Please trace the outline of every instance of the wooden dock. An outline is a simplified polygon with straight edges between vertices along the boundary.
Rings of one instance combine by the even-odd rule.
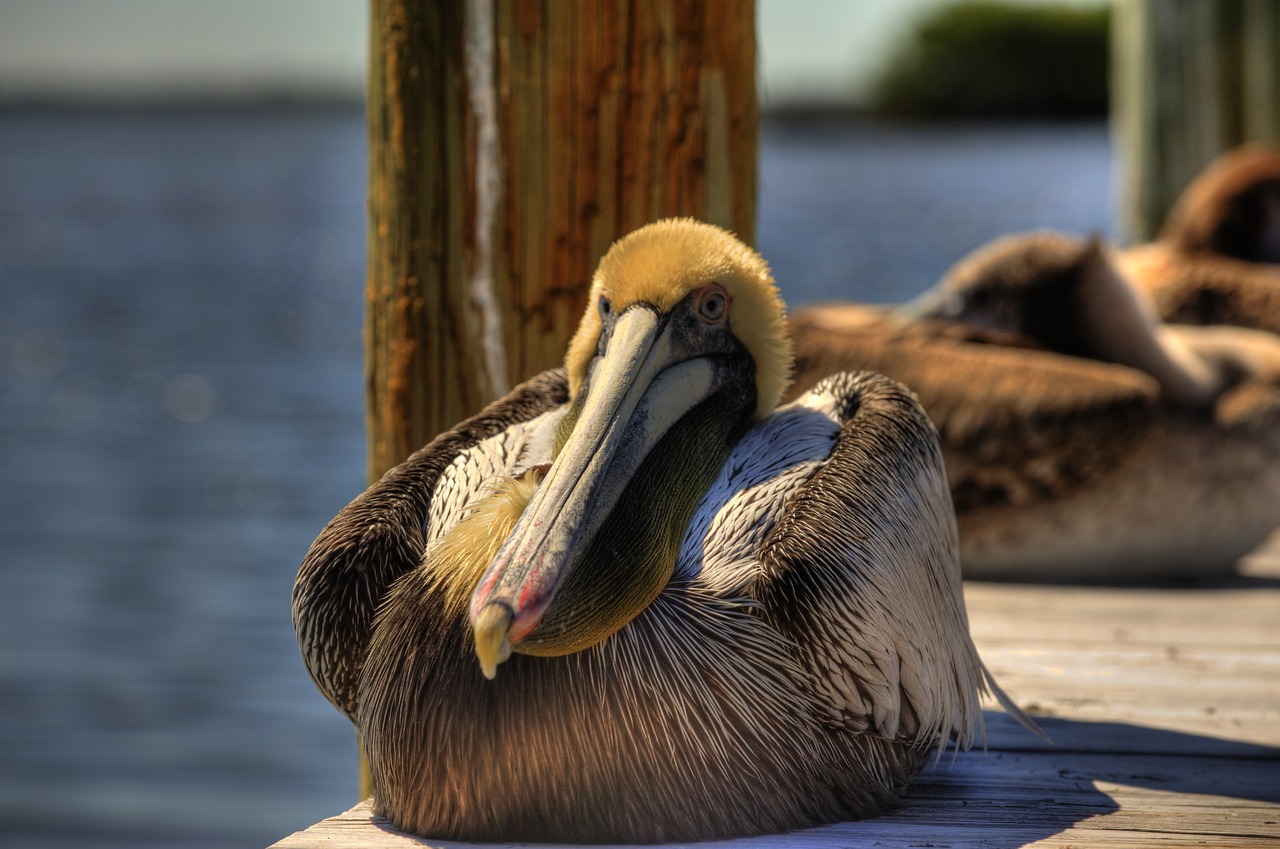
[[[949,752],[917,781],[903,810],[889,816],[784,835],[697,845],[705,847],[885,847],[991,847],[1074,847],[1280,847],[1280,536],[1244,564],[1240,577],[1207,586],[1156,588],[1093,588],[974,583],[965,585],[972,632],[985,661],[1011,696],[1035,716],[1054,741],[1050,746],[1032,737],[994,708],[987,712],[987,746],[953,757]],[[403,835],[370,814],[367,802],[274,844],[276,849],[449,847],[457,844]]]

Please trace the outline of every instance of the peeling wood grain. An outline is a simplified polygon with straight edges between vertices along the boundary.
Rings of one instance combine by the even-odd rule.
[[[370,480],[493,398],[506,380],[517,381],[559,363],[582,310],[594,265],[614,239],[658,217],[690,214],[733,229],[750,242],[754,231],[757,161],[754,6],[752,0],[600,0],[589,4],[530,1],[493,4],[493,51],[473,51],[469,73],[466,52],[467,1],[373,0],[368,108],[370,184],[366,343]],[[488,126],[473,106],[485,81],[474,65],[484,57],[491,63],[496,139],[491,149]],[[477,192],[477,168],[495,179],[493,196]],[[501,328],[502,344],[482,345],[486,328]],[[494,364],[484,356],[500,349],[505,362]],[[467,282],[483,282],[479,303]]]

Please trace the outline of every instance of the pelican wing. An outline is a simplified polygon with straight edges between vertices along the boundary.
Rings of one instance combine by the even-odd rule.
[[[444,433],[392,469],[349,504],[319,534],[302,563],[293,589],[293,618],[301,652],[312,679],[328,700],[354,721],[356,713],[357,690],[375,615],[390,584],[417,565],[427,545],[458,519],[473,496],[483,491],[495,467],[505,470],[520,461],[521,446],[529,439],[521,425],[567,403],[567,382],[562,369],[542,373],[519,386],[475,416]]]
[[[1060,495],[1099,477],[1120,463],[1140,443],[1154,422],[1158,386],[1152,378],[1134,369],[1040,350],[974,342],[919,323],[908,325],[886,319],[849,328],[835,328],[800,311],[792,319],[796,345],[798,387],[834,371],[863,368],[878,371],[906,384],[916,393],[940,435],[955,504],[959,510],[999,503],[1023,503]]]
[[[834,405],[840,429],[827,459],[796,491],[760,550],[763,573],[757,593],[773,623],[793,641],[814,690],[812,696],[830,727],[906,741],[922,749],[954,739],[961,745],[969,743],[980,721],[979,696],[986,675],[969,635],[961,587],[957,531],[936,433],[915,398],[904,386],[877,373],[836,374],[818,383],[800,403],[823,400]]]
[[[1119,255],[1121,267],[1153,300],[1164,321],[1180,324],[1226,324],[1280,333],[1280,267],[1263,263],[1253,263],[1215,254],[1183,252],[1164,244],[1156,243],[1132,249]]]

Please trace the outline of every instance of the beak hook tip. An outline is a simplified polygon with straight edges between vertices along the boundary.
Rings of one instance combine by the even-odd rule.
[[[513,613],[507,605],[500,602],[491,602],[484,605],[475,617],[474,630],[475,651],[481,667],[482,672],[486,679],[493,680],[496,676],[498,665],[508,659],[511,653],[511,645],[509,635],[510,627],[514,617]]]

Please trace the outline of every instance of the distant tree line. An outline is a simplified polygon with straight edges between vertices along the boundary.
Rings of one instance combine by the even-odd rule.
[[[923,19],[894,54],[875,92],[874,111],[888,116],[932,118],[1073,117],[1105,116],[1108,106],[1109,6],[1049,5],[1028,6],[982,0],[966,0],[944,8]]]

